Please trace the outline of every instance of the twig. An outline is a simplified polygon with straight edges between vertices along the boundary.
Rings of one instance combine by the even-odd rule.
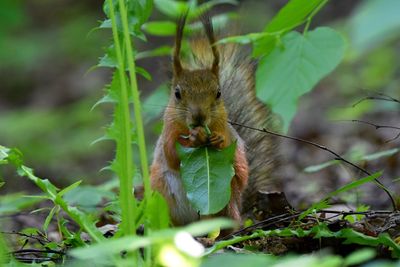
[[[372,96],[368,96],[363,98],[359,100],[351,106],[354,107],[363,102],[367,100],[377,100],[384,101],[395,102],[400,104],[400,100],[392,97],[388,95],[381,93],[376,93],[376,95]]]
[[[343,215],[347,216],[348,215],[364,215],[368,217],[377,215],[378,214],[384,215],[391,214],[394,212],[392,211],[379,210],[375,211],[374,210],[370,211],[363,211],[365,212],[359,211],[344,211],[330,210],[322,209],[324,210],[319,210],[315,213],[330,213]]]
[[[65,255],[65,252],[61,251],[59,251],[48,249],[44,250],[38,249],[20,249],[22,250],[17,250],[9,253],[14,254],[20,254],[37,253],[52,253],[56,254]]]
[[[385,142],[387,143],[395,140],[400,137],[400,127],[393,126],[389,125],[380,125],[372,123],[367,121],[359,120],[350,120],[348,121],[355,122],[365,124],[375,127],[376,130],[385,128],[388,129],[392,129],[399,130],[399,133],[393,138],[386,141]]]
[[[25,234],[20,232],[0,232],[0,233],[5,234],[10,234],[17,235],[33,239],[37,241],[42,245],[44,246],[46,241],[48,243],[50,242],[45,236],[39,235],[38,235],[39,237],[32,235]]]
[[[350,120],[348,121],[361,123],[365,124],[375,127],[376,129],[385,128],[400,130],[400,127],[393,126],[387,125],[378,125],[367,121],[352,119],[354,120]]]
[[[365,174],[369,176],[373,175],[372,174],[363,168],[347,160],[334,151],[330,149],[325,146],[319,144],[303,139],[286,135],[281,134],[265,129],[266,128],[261,129],[249,126],[235,122],[231,121],[227,121],[232,125],[234,125],[252,130],[261,132],[275,136],[304,143],[305,143],[318,148],[327,152],[335,156],[334,160],[338,160],[343,162],[351,166]],[[374,180],[378,187],[385,191],[386,193],[390,199],[393,209],[393,210],[397,210],[396,203],[393,197],[389,191],[378,178],[374,179]]]
[[[221,240],[226,240],[235,235],[239,235],[243,233],[248,232],[256,228],[267,227],[273,224],[279,223],[288,220],[298,217],[300,214],[300,212],[297,212],[293,213],[286,213],[271,217],[265,220],[259,222],[250,226],[243,228],[233,233],[227,235],[222,238]]]

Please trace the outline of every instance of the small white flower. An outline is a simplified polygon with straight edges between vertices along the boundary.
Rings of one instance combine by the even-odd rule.
[[[179,232],[175,235],[174,242],[176,247],[181,251],[193,257],[197,258],[202,256],[205,250],[201,243],[197,242],[188,232],[181,231],[183,232]]]

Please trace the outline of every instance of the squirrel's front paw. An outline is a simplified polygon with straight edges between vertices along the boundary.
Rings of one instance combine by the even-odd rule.
[[[204,128],[202,127],[197,127],[190,130],[189,140],[191,144],[192,147],[196,147],[204,145],[206,145],[208,141],[208,137],[206,132]]]
[[[225,137],[222,135],[217,133],[213,133],[209,139],[209,144],[213,147],[217,148],[218,149],[222,149],[224,145]]]

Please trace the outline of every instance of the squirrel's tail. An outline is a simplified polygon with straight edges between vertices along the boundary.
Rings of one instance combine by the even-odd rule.
[[[242,52],[239,46],[234,44],[217,45],[220,54],[219,76],[221,90],[230,121],[238,124],[242,124],[260,129],[278,130],[276,117],[272,114],[270,109],[257,99],[255,89],[255,78],[254,76],[255,64],[246,53]],[[279,180],[274,179],[273,173],[277,165],[277,140],[273,137],[262,132],[256,131],[233,124],[233,126],[241,138],[245,141],[247,158],[249,165],[250,175],[247,189],[243,195],[243,213],[249,212],[252,207],[256,202],[257,192],[282,192]],[[192,61],[188,67],[203,68],[210,68],[213,61],[213,56],[207,39],[198,38],[191,43]]]

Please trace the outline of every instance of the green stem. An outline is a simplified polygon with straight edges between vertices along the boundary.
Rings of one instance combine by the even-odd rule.
[[[310,13],[306,20],[306,24],[304,30],[303,29],[303,34],[306,34],[308,31],[310,25],[313,18],[319,11],[329,0],[324,0]]]
[[[120,99],[118,104],[121,109],[121,122],[120,137],[117,141],[117,155],[119,155],[120,173],[119,172],[120,186],[120,198],[122,217],[122,228],[124,235],[135,235],[135,230],[134,209],[135,205],[134,198],[132,195],[133,181],[133,160],[131,142],[132,144],[131,135],[131,129],[129,105],[128,91],[126,82],[124,60],[118,34],[114,6],[112,0],[108,0],[110,11],[110,16],[112,24],[112,30],[115,48],[118,64],[118,69],[117,69],[120,79],[121,90],[120,91]],[[121,14],[121,18],[125,16]]]
[[[145,190],[145,199],[149,199],[151,195],[150,181],[148,165],[146,148],[144,130],[141,112],[141,105],[137,83],[136,77],[134,56],[133,56],[131,39],[130,38],[129,30],[127,18],[127,14],[124,0],[119,0],[119,5],[120,11],[123,30],[123,34],[126,48],[126,53],[128,65],[129,74],[130,78],[130,84],[133,98],[134,110],[138,142],[140,157],[142,172],[143,181]]]
[[[21,171],[25,174],[22,176],[26,176],[38,186],[43,191],[48,194],[50,200],[52,200],[55,205],[59,205],[67,214],[69,216],[83,229],[84,229],[95,242],[99,242],[105,239],[101,232],[96,228],[94,222],[87,216],[81,212],[81,211],[74,207],[70,207],[61,196],[50,190],[48,190],[46,186],[47,186],[46,181],[48,180],[43,180],[35,176],[26,166],[21,166]]]
[[[221,241],[216,243],[210,248],[206,251],[205,255],[209,255],[219,250],[231,245],[244,241],[251,239],[252,239],[265,236],[269,234],[266,233],[270,233],[267,231],[257,231],[250,235],[244,236],[238,236],[228,240]]]

